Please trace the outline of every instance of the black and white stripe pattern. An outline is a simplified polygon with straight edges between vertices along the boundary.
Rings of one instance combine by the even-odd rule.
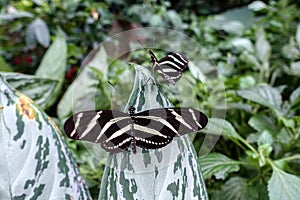
[[[172,141],[173,137],[177,137],[203,129],[206,125],[208,121],[206,115],[199,111],[191,108],[164,108],[148,110],[134,114],[134,107],[129,107],[129,114],[113,110],[85,111],[76,114],[68,119],[65,123],[64,128],[67,135],[71,138],[77,140],[84,140],[101,144],[101,145],[106,151],[116,153],[124,150],[131,146],[134,154],[136,151],[136,146],[149,149],[159,148],[167,145]]]
[[[186,57],[178,53],[170,53],[166,56],[158,60],[154,54],[150,49],[149,52],[151,56],[151,62],[153,63],[153,67],[167,82],[172,84],[175,85],[177,81],[181,78],[182,74],[183,71],[187,69],[188,65],[188,61]]]

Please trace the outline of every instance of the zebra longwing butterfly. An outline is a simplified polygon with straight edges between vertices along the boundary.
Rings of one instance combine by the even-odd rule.
[[[109,152],[117,153],[122,151],[131,146],[133,153],[136,153],[136,146],[148,149],[154,149],[163,147],[170,143],[174,137],[178,137],[182,135],[198,131],[204,128],[208,121],[206,115],[196,109],[188,108],[162,108],[147,110],[139,113],[135,113],[135,108],[131,106],[129,109],[129,114],[123,112],[112,110],[85,111],[77,113],[68,119],[63,126],[66,133],[71,139],[80,140],[84,140],[101,144],[102,148]]]
[[[187,69],[188,65],[188,61],[186,57],[178,53],[170,53],[166,56],[158,60],[155,55],[150,49],[149,52],[151,57],[151,61],[153,65],[154,70],[156,70],[167,82],[172,84],[175,85],[177,81],[181,78],[182,74],[183,71]]]

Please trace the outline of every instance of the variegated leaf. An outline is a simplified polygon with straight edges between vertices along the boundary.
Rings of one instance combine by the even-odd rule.
[[[205,187],[204,182],[194,149],[188,137],[185,136],[174,139],[172,143],[162,148],[153,150],[147,150],[137,149],[137,154],[127,151],[116,154],[110,154],[108,158],[107,165],[103,176],[99,199],[153,199],[157,200],[180,199],[208,199]],[[160,91],[150,73],[147,69],[141,66],[136,66],[136,75],[135,82],[128,104],[125,109],[126,113],[129,106],[135,106],[137,112],[150,109],[172,106],[166,97]]]
[[[0,157],[0,199],[90,199],[89,193],[80,175],[76,165],[69,150],[61,137],[60,132],[55,124],[31,99],[15,90],[0,76],[0,148],[1,152]]]
[[[54,91],[58,83],[58,80],[51,79],[47,78],[42,78],[32,75],[20,74],[22,73],[7,72],[9,73],[1,73],[1,74],[10,85],[14,87],[14,88],[32,99],[36,103],[43,108],[47,108],[48,103],[51,98]]]

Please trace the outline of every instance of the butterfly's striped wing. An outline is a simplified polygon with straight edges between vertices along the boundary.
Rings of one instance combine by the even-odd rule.
[[[139,130],[140,129],[144,130],[138,132],[135,128],[137,146],[152,149],[162,147],[166,145],[172,141],[173,137],[178,137],[182,135],[190,133],[195,132],[204,128],[208,121],[206,115],[199,111],[194,109],[188,108],[161,108],[159,109],[155,109],[149,110],[134,114],[135,118],[134,120],[135,126],[140,126]]]
[[[113,110],[100,110],[98,111],[84,111],[76,114],[71,117],[65,122],[64,129],[66,133],[71,139],[88,141],[96,143],[100,143],[102,147],[107,151],[116,153],[121,151],[129,147],[131,143],[132,138],[130,135],[132,124],[131,119],[129,114]]]
[[[67,135],[71,138],[77,140],[84,140],[101,144],[101,145],[106,151],[116,153],[128,148],[132,143],[132,139],[136,145],[143,148],[152,149],[163,147],[170,143],[174,137],[178,137],[182,135],[198,131],[205,127],[207,123],[207,117],[199,111],[191,108],[160,108],[156,109],[148,110],[130,115],[122,112],[111,110],[87,111],[78,113],[68,119],[65,123],[64,128]]]
[[[182,74],[183,71],[187,69],[188,65],[188,61],[186,57],[178,53],[170,53],[166,56],[159,60],[158,61],[153,52],[149,51],[151,56],[151,58],[154,68],[167,82],[172,84],[175,85],[177,81],[181,78]]]

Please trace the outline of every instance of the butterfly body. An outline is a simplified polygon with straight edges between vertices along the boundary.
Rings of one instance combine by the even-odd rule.
[[[151,57],[151,61],[153,65],[153,69],[159,73],[165,80],[165,81],[174,85],[175,85],[177,81],[181,78],[182,74],[183,71],[187,69],[188,65],[188,61],[186,57],[181,54],[177,53],[170,53],[166,56],[158,60],[155,55],[150,49],[149,52]]]
[[[159,108],[136,113],[134,107],[129,107],[129,114],[118,111],[112,110],[86,111],[75,114],[66,121],[64,127],[66,134],[71,138],[77,140],[84,140],[101,144],[101,145],[106,151],[116,153],[125,150],[131,146],[133,153],[136,153],[136,148],[137,146],[148,149],[156,149],[167,145],[176,137],[200,130],[206,126],[207,122],[207,117],[199,111],[191,108]]]

